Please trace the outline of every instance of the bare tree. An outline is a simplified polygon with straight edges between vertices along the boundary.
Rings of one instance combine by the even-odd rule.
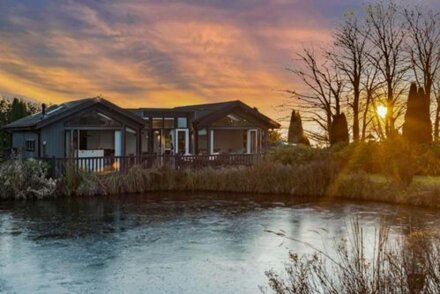
[[[408,67],[403,53],[404,47],[405,32],[402,28],[402,24],[399,19],[399,14],[397,6],[393,2],[389,3],[367,4],[365,8],[367,25],[369,26],[369,30],[368,39],[371,43],[373,49],[367,52],[367,57],[372,65],[376,66],[384,82],[384,93],[386,97],[387,111],[385,122],[385,132],[388,137],[395,132],[395,122],[397,118],[403,111],[396,111],[395,107],[402,91],[402,86]]]
[[[383,83],[378,81],[378,71],[376,67],[370,64],[365,66],[362,74],[363,78],[361,81],[362,91],[363,95],[361,100],[362,114],[362,124],[361,139],[364,140],[367,138],[367,132],[369,129],[374,131],[380,139],[384,139],[385,135],[382,126],[381,118],[378,116],[377,109],[377,101],[380,95],[378,92]]]
[[[440,71],[440,12],[423,11],[418,6],[414,9],[405,9],[404,13],[406,20],[409,35],[407,49],[410,59],[413,72],[419,86],[423,86],[427,95],[431,99],[433,88],[435,81]],[[438,140],[439,124],[439,117],[440,111],[438,103],[437,108],[435,112],[434,137],[436,141]]]
[[[322,142],[328,142],[329,138],[328,134],[331,126],[333,115],[337,115],[341,114],[343,105],[342,98],[344,87],[344,83],[340,72],[336,64],[324,54],[320,57],[324,60],[320,62],[313,50],[305,49],[302,54],[298,55],[301,65],[301,69],[287,69],[297,75],[307,87],[307,91],[303,93],[293,90],[289,91],[297,101],[297,106],[304,115],[305,120],[314,122],[325,132],[307,132],[312,139]]]
[[[409,37],[408,51],[410,56],[412,69],[419,85],[424,87],[426,93],[430,96],[436,75],[440,69],[440,13],[435,13],[427,11],[423,12],[418,8],[410,10],[405,8],[404,12],[408,26]]]
[[[434,141],[438,142],[439,141],[439,137],[440,117],[440,78],[436,78],[434,84],[433,83],[432,93],[431,93],[435,98],[436,106],[434,114],[434,128],[433,133]]]
[[[344,76],[350,86],[350,89],[348,95],[349,99],[348,103],[352,110],[352,117],[353,121],[352,126],[353,140],[358,142],[360,134],[359,119],[361,93],[362,89],[361,81],[363,72],[367,62],[366,54],[367,46],[368,27],[357,18],[356,14],[351,12],[346,15],[345,20],[337,29],[334,36],[336,51],[328,53],[330,57]]]

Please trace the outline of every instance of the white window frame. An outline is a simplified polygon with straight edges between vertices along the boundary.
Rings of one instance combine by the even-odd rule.
[[[249,129],[247,132],[247,154],[256,154],[259,152],[258,140],[258,129]],[[255,147],[255,153],[252,153],[251,146],[252,148],[251,141],[253,131],[255,134],[255,143],[254,141]]]

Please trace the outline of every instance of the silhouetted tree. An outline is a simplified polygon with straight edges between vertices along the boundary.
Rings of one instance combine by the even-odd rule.
[[[440,70],[440,12],[423,11],[418,7],[414,9],[405,9],[404,13],[406,17],[406,21],[410,38],[407,50],[409,54],[414,75],[419,85],[423,85],[426,94],[431,97],[432,90],[437,74]]]
[[[423,88],[419,88],[417,91],[417,85],[414,83],[412,83],[410,89],[407,105],[407,110],[405,116],[405,121],[403,127],[403,136],[412,142],[419,143],[426,143],[432,141],[432,127],[430,117],[430,100],[427,94],[425,93]]]
[[[26,110],[24,103],[20,100],[16,98],[14,98],[11,105],[9,113],[9,122],[12,122],[21,118],[25,116]]]
[[[26,116],[37,112],[40,110],[40,106],[38,104],[21,100],[22,99],[14,98],[11,103],[9,99],[0,98],[0,127],[10,123]],[[6,132],[0,128],[0,157],[2,157],[4,153],[10,146],[10,135]]]
[[[386,105],[388,110],[385,120],[385,132],[388,137],[396,133],[395,126],[395,122],[400,113],[395,109],[403,89],[402,85],[408,68],[407,60],[404,54],[404,47],[405,33],[400,16],[401,14],[396,4],[392,2],[378,2],[378,3],[366,5],[366,21],[369,28],[368,38],[374,50],[367,51],[367,57],[372,65],[376,66],[384,83],[384,91],[386,95]]]
[[[333,118],[330,130],[330,145],[332,146],[339,143],[348,143],[349,139],[348,126],[346,117],[344,113],[342,113],[338,115],[334,115]]]
[[[358,19],[355,13],[351,12],[346,14],[344,22],[338,27],[334,36],[335,40],[335,48],[334,52],[329,52],[330,56],[341,71],[349,87],[348,91],[349,105],[352,110],[352,120],[353,140],[358,141],[360,137],[359,116],[360,118],[360,103],[362,87],[362,77],[367,65],[367,58],[366,54],[368,47],[369,26],[367,26],[364,19]]]
[[[343,95],[345,82],[342,77],[342,73],[334,61],[327,53],[322,55],[315,55],[314,50],[305,49],[302,54],[297,55],[303,67],[289,69],[301,79],[308,88],[301,93],[294,90],[288,91],[296,100],[295,106],[300,107],[302,112],[306,119],[317,124],[324,132],[323,135],[320,130],[308,133],[317,141],[328,143],[329,139],[329,132],[332,121],[332,116],[340,114],[341,110],[344,106]]]
[[[299,112],[294,110],[292,110],[291,118],[289,127],[288,136],[288,141],[289,143],[300,144],[310,145],[310,143],[308,139],[304,134],[301,117]]]

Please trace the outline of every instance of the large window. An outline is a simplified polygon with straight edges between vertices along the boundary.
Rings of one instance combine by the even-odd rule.
[[[198,130],[198,153],[201,154],[208,154],[208,137],[207,130],[205,129],[200,129],[202,130]]]
[[[187,128],[188,126],[187,122],[187,118],[185,117],[179,117],[177,120],[177,127],[180,128]]]
[[[104,114],[97,111],[91,111],[89,112],[75,117],[66,123],[67,126],[71,127],[75,127],[88,126],[86,127],[95,126],[101,126],[99,127],[108,126],[121,126],[121,124],[117,121],[116,121],[112,118]]]
[[[141,135],[141,141],[142,149],[142,153],[148,153],[149,151],[149,144],[150,134],[148,130],[142,130]]]
[[[213,126],[224,127],[247,127],[252,126],[252,124],[244,118],[236,114],[230,114],[213,123]]]
[[[110,156],[114,155],[115,145],[115,131],[111,130],[66,130],[65,137],[66,157],[74,157],[79,156],[82,151],[83,157],[86,150],[91,151],[96,151],[93,155],[100,156]]]
[[[35,152],[36,148],[36,145],[35,140],[26,140],[25,143],[25,150],[28,152]]]
[[[126,144],[126,151],[125,149],[126,156],[136,155],[137,145],[136,147],[137,141],[137,135],[135,130],[128,128],[126,128],[125,136]]]
[[[163,118],[153,118],[152,121],[152,128],[154,129],[158,129],[163,128]]]
[[[164,118],[164,128],[171,129],[175,128],[174,122],[174,118]]]

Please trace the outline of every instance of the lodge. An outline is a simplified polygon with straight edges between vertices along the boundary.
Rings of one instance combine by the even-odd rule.
[[[141,156],[146,154],[165,155],[206,155],[229,154],[256,154],[263,153],[267,147],[268,130],[281,127],[278,123],[251,107],[240,101],[233,101],[168,108],[148,108],[124,109],[100,97],[94,97],[65,103],[48,107],[42,106],[41,112],[28,116],[7,125],[2,128],[10,132],[13,152],[25,158],[78,158],[132,156]]]

